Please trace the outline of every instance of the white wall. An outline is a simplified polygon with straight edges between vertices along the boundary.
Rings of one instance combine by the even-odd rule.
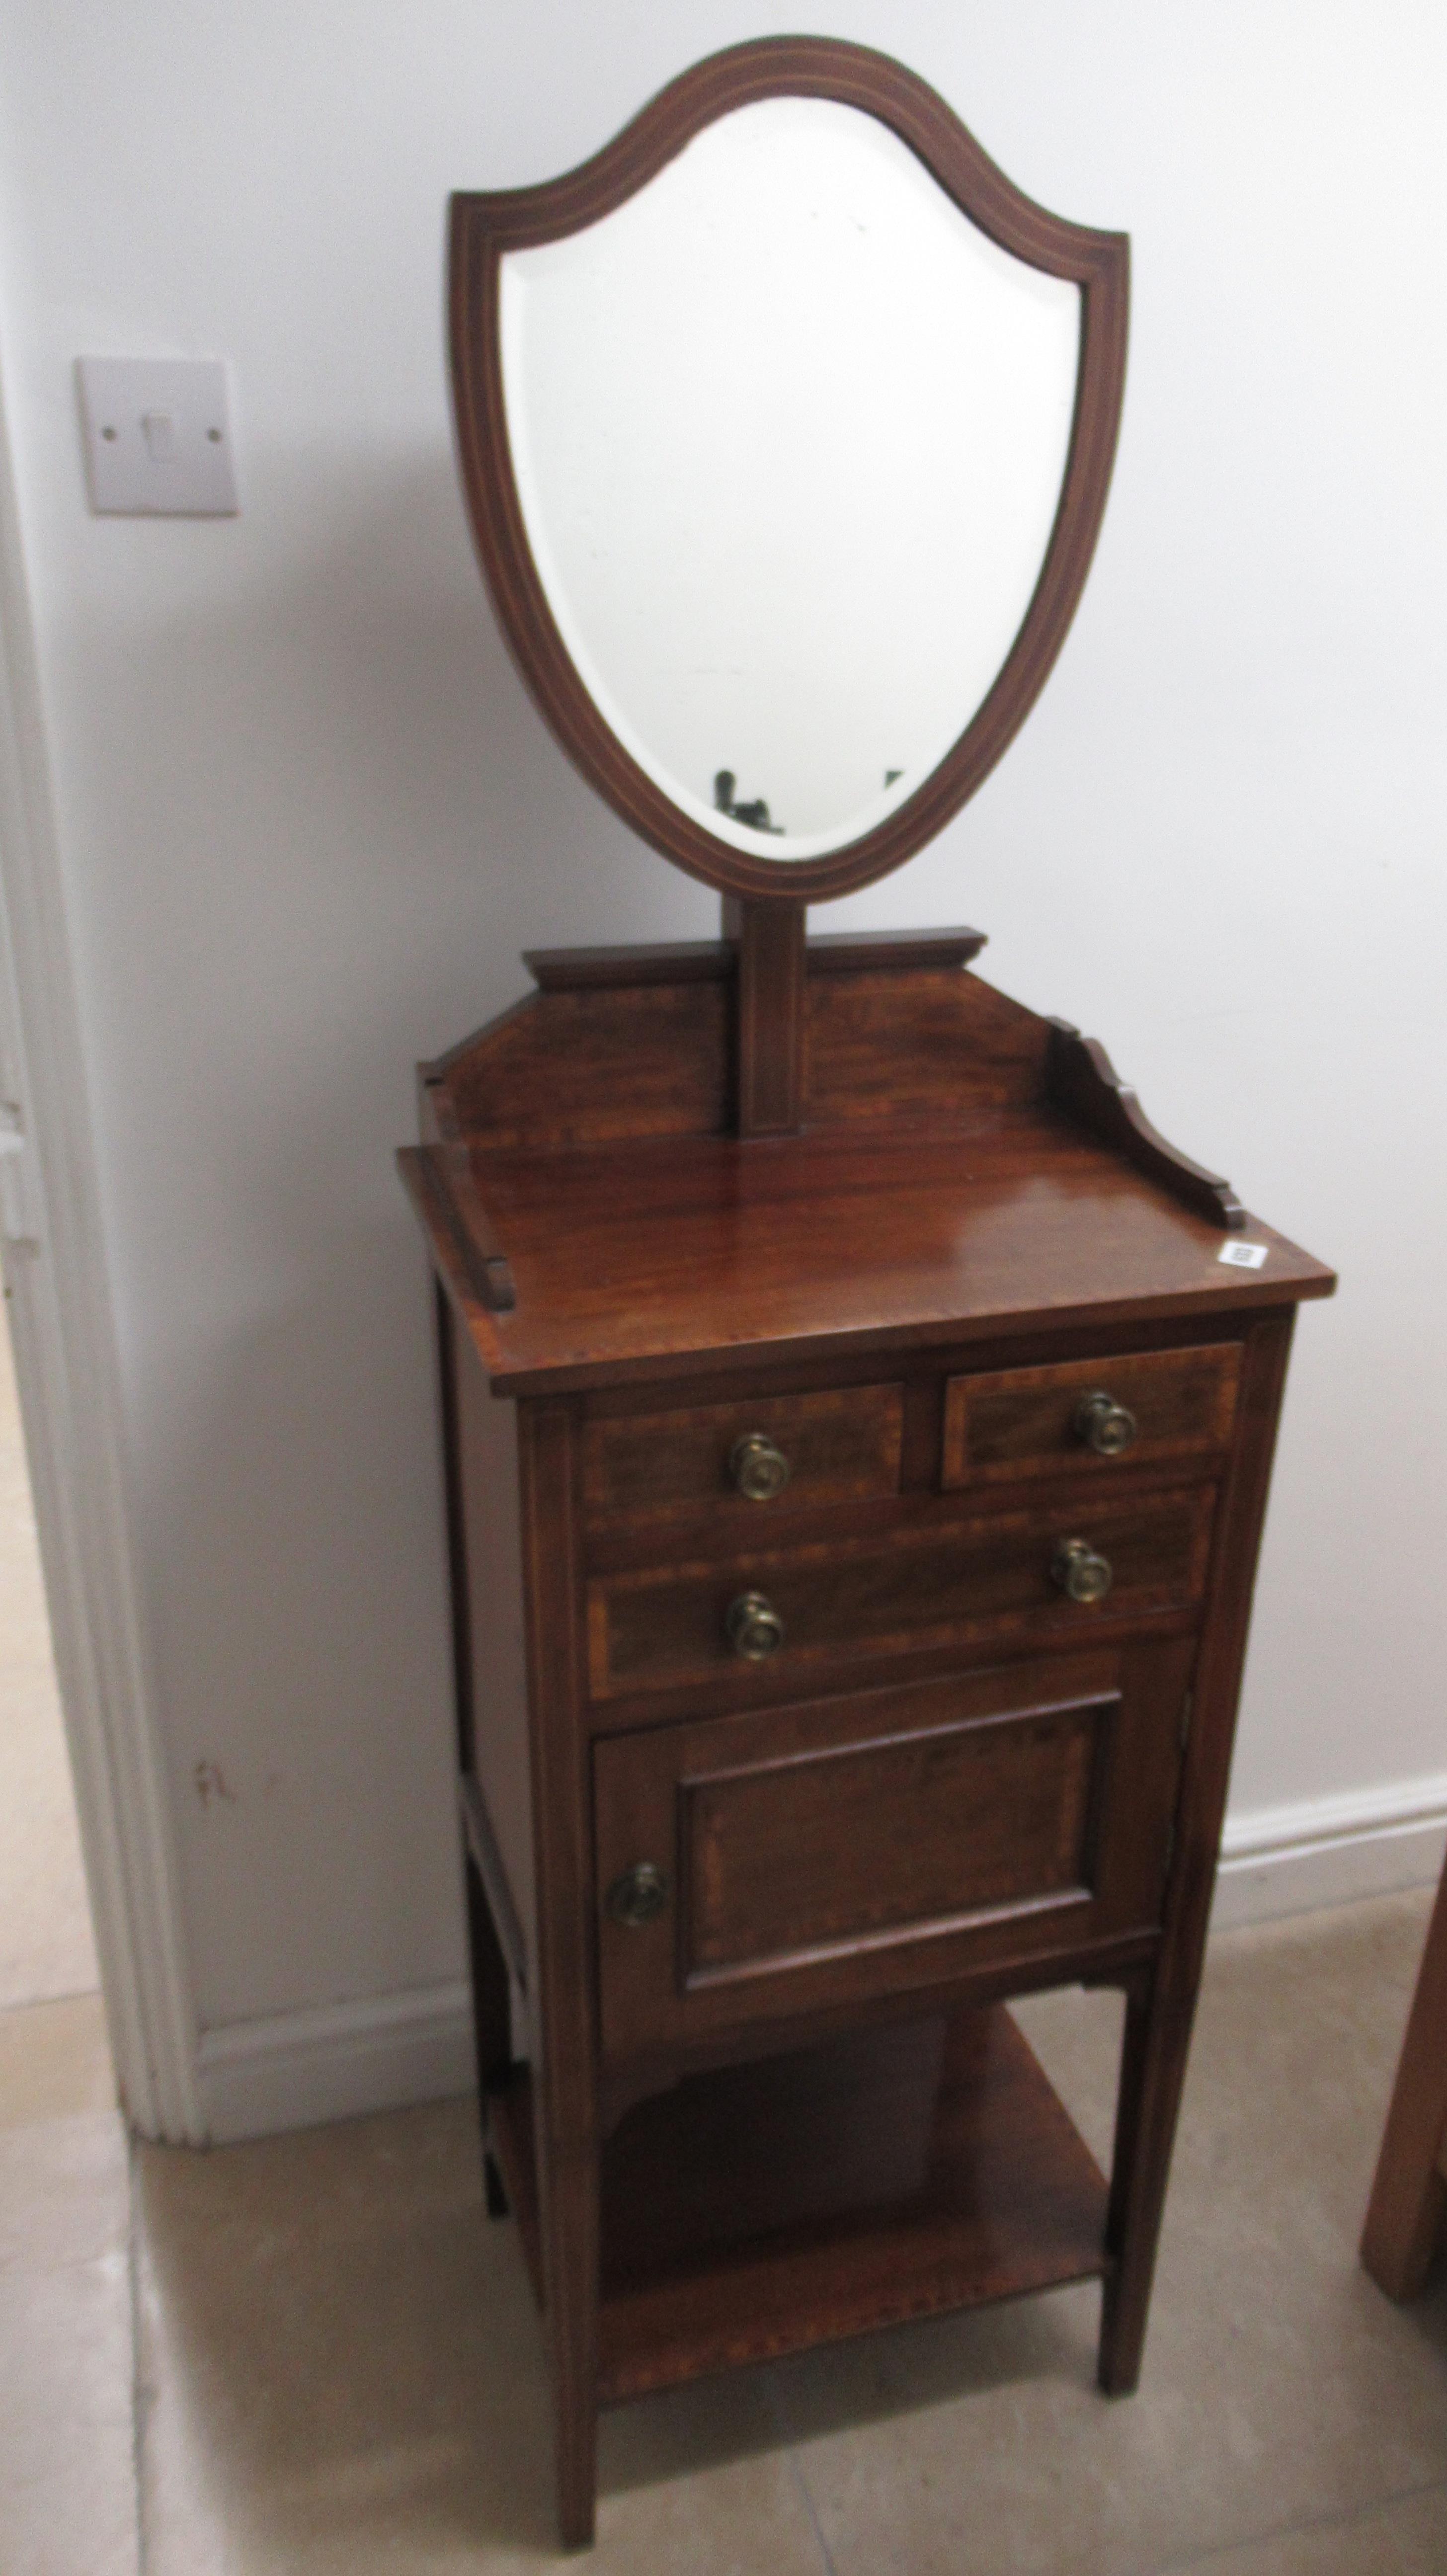
[[[431,2010],[460,1967],[428,1319],[419,1253],[389,1157],[412,1130],[411,1068],[517,993],[523,945],[708,934],[712,901],[639,845],[574,778],[523,698],[491,625],[454,485],[443,375],[439,261],[446,192],[548,177],[601,144],[662,80],[719,43],[801,23],[798,9],[707,0],[532,0],[526,9],[443,0],[108,0],[0,0],[0,328],[50,734],[129,1428],[128,1470],[204,2028],[330,2029],[325,2008],[416,1991]],[[1263,1574],[1235,1790],[1238,1819],[1336,1797],[1348,1818],[1447,1770],[1439,1676],[1447,1660],[1447,1397],[1434,1334],[1443,1261],[1444,636],[1447,389],[1447,21],[1434,0],[1098,0],[843,0],[802,23],[888,46],[939,86],[1017,182],[1068,216],[1132,231],[1137,293],[1124,442],[1096,570],[1058,674],[1004,767],[929,854],[822,925],[976,920],[1005,987],[1102,1035],[1164,1129],[1346,1274],[1338,1304],[1304,1314]],[[86,509],[71,370],[77,353],[225,355],[233,364],[244,515],[235,523],[95,521]]]

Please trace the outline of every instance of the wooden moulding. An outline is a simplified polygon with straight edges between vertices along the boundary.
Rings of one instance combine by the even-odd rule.
[[[398,1161],[405,1181],[425,1220],[432,1215],[441,1223],[473,1292],[484,1307],[497,1314],[511,1311],[516,1305],[516,1292],[511,1269],[473,1178],[469,1157],[465,1147],[432,1144],[399,1152]]]
[[[643,838],[690,873],[730,894],[815,900],[841,894],[885,875],[932,839],[990,772],[1026,718],[1053,667],[1084,586],[1103,514],[1118,432],[1125,369],[1129,246],[1125,236],[1076,226],[1033,203],[999,170],[933,89],[887,56],[850,43],[786,35],[742,44],[700,63],[671,83],[606,147],[576,169],[541,185],[452,198],[450,271],[451,358],[459,463],[482,569],[515,664],[562,748],[588,781]],[[1081,359],[1066,476],[1045,560],[1025,619],[993,686],[943,760],[884,822],[838,852],[786,864],[734,848],[676,805],[624,748],[585,687],[553,616],[528,540],[509,447],[499,328],[501,265],[506,252],[560,239],[597,221],[629,199],[710,123],[759,100],[782,96],[834,99],[880,120],[903,140],[970,220],[1001,248],[1045,274],[1078,283],[1082,302]]]
[[[695,2075],[628,2113],[602,2152],[599,2401],[608,2404],[857,2333],[1105,2273],[1106,2182],[1005,2008],[967,2007],[950,2016],[865,2029],[808,2051]],[[529,2075],[522,2068],[490,2100],[492,2132],[536,2293],[542,2293]]]
[[[1192,1161],[1161,1136],[1144,1113],[1135,1091],[1117,1075],[1103,1047],[1063,1019],[1048,1019],[1047,1087],[1049,1099],[1207,1220],[1233,1231],[1245,1227],[1246,1212],[1228,1181]]]
[[[524,952],[522,961],[541,992],[634,988],[655,984],[731,983],[738,969],[735,941],[728,937],[715,941]],[[934,971],[968,965],[987,945],[986,934],[965,926],[892,933],[860,932],[811,935],[806,946],[809,978],[836,977],[864,971],[901,973],[925,968]]]

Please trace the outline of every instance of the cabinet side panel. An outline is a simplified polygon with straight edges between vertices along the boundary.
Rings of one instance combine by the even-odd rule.
[[[461,1533],[470,1676],[471,1767],[483,1797],[531,1963],[536,1959],[534,1865],[515,1407],[491,1397],[484,1372],[465,1335],[456,1336],[456,1393]]]

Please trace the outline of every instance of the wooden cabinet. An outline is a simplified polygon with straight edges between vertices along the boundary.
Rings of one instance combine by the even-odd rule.
[[[862,2329],[1094,2274],[1103,2279],[1102,2387],[1134,2385],[1215,1866],[1255,1560],[1294,1307],[1333,1285],[1330,1273],[1256,1221],[1229,1228],[1230,1196],[1118,1110],[1109,1069],[968,972],[973,933],[809,946],[804,999],[830,1037],[806,1063],[799,1134],[762,1140],[727,1133],[729,1015],[686,999],[729,994],[734,947],[536,959],[537,997],[422,1074],[423,1144],[402,1157],[438,1282],[469,1918],[491,2202],[520,2223],[552,2353],[565,2532],[590,2530],[597,2406]],[[1116,2154],[1102,2176],[1007,2012],[1010,1995],[1089,1981],[1127,1996]],[[592,1097],[578,1079],[579,1026],[594,1059],[635,1072]],[[886,1116],[894,1066],[916,1067]],[[1258,1267],[1219,1257],[1244,1238]]]

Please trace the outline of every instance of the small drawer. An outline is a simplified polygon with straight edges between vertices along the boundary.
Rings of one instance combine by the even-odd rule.
[[[594,1745],[598,1948],[604,2052],[614,2059],[724,2027],[917,1987],[999,1962],[1148,1929],[1160,1921],[1190,1639],[1048,1657],[1025,1665],[620,1735]]]
[[[966,1648],[1033,1633],[1045,1639],[1087,1634],[1100,1622],[1188,1608],[1204,1589],[1214,1497],[1208,1488],[1106,1497],[1044,1511],[995,1512],[985,1519],[932,1518],[874,1536],[601,1576],[588,1585],[589,1673],[595,1701],[762,1671],[804,1677],[857,1660],[913,1651]],[[1072,1546],[1090,1560],[1072,1570]]]
[[[1218,1344],[1180,1350],[1138,1353],[949,1379],[946,1390],[941,1483],[947,1490],[1060,1472],[1074,1466],[1097,1474],[1128,1465],[1202,1461],[1222,1453],[1231,1439],[1240,1371],[1240,1345]]]
[[[748,1528],[787,1505],[813,1507],[895,1494],[900,1484],[902,1389],[897,1385],[871,1385],[781,1396],[749,1397],[688,1409],[595,1416],[586,1423],[583,1440],[584,1505],[587,1521],[594,1531],[666,1522],[699,1511],[732,1516]]]

